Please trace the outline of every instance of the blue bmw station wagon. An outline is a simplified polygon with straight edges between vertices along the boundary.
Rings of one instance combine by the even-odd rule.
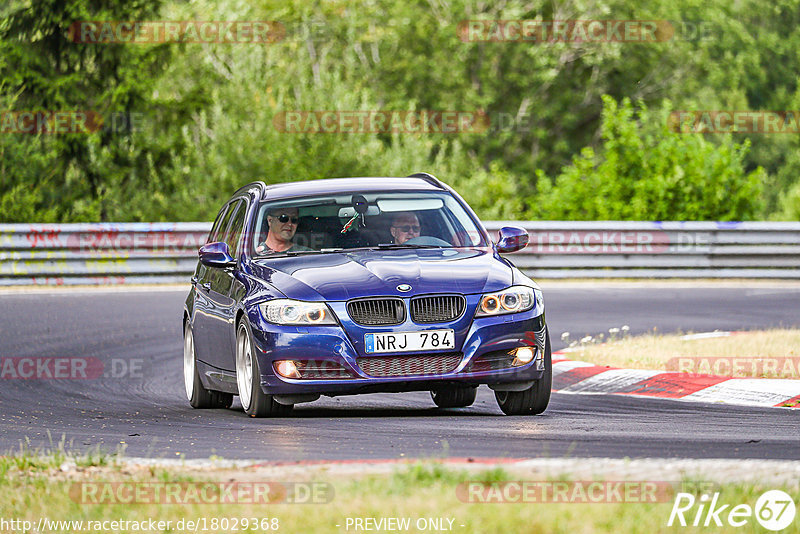
[[[506,414],[540,414],[548,406],[552,380],[551,351],[540,287],[500,254],[525,248],[529,234],[521,228],[503,227],[494,243],[475,214],[455,191],[426,172],[402,178],[343,178],[269,185],[257,181],[239,189],[221,209],[200,255],[184,310],[184,376],[187,399],[194,408],[229,408],[237,394],[246,413],[254,417],[289,415],[295,404],[317,400],[321,395],[332,396],[379,392],[431,391],[432,402],[442,408],[467,407],[474,402],[479,384],[493,389],[499,408]]]

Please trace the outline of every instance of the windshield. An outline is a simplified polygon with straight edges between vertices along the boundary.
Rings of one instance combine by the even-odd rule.
[[[268,255],[280,253],[294,254],[335,251],[362,248],[446,248],[487,246],[483,233],[458,201],[449,192],[372,192],[368,193],[352,193],[263,202],[259,207],[254,226],[253,255]]]

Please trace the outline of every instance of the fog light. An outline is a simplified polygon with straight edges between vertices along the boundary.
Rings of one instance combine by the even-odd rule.
[[[280,360],[274,362],[274,366],[278,374],[283,377],[288,378],[301,378],[300,374],[297,368],[296,362],[289,360]]]
[[[530,363],[533,359],[535,355],[534,349],[527,347],[521,347],[514,350],[515,360],[513,361],[511,365],[518,366],[524,365]]]

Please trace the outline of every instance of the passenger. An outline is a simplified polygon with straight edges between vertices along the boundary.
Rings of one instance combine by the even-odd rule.
[[[268,254],[282,252],[293,251],[312,250],[307,247],[296,244],[293,240],[297,230],[299,219],[298,208],[277,208],[268,213],[267,220],[269,231],[265,241],[257,246],[255,250],[259,254]]]

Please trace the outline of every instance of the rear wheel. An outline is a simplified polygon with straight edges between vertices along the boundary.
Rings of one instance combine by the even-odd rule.
[[[228,408],[232,405],[233,395],[231,394],[207,390],[202,383],[199,376],[196,363],[196,357],[193,334],[191,325],[187,320],[184,331],[184,347],[183,368],[185,392],[191,406],[198,409],[219,408]]]
[[[545,372],[542,378],[538,380],[529,388],[523,391],[495,391],[495,396],[500,409],[507,415],[534,415],[543,413],[549,404],[552,385],[552,374],[551,351],[549,332],[546,332],[546,339],[544,359]]]
[[[476,399],[477,387],[460,387],[431,391],[431,396],[434,403],[441,408],[449,408],[466,407],[472,405]]]
[[[246,413],[252,417],[282,416],[290,413],[294,405],[286,405],[276,402],[272,396],[264,393],[260,384],[261,375],[258,364],[258,359],[254,354],[249,325],[244,317],[238,325],[236,343],[236,372],[240,401]]]

